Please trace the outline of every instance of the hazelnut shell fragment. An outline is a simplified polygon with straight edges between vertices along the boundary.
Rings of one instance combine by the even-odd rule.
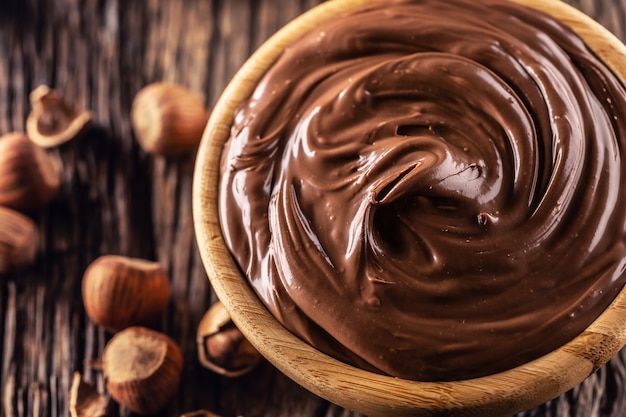
[[[36,145],[23,133],[14,132],[6,134],[0,137],[0,205],[24,212],[32,212],[42,208],[55,198],[60,188],[60,167],[58,162],[41,148]]]
[[[236,377],[251,371],[261,360],[261,355],[243,335],[232,321],[230,316],[222,303],[218,301],[205,313],[197,328],[197,344],[199,360],[203,366],[221,375],[229,377]]]
[[[73,376],[72,384],[70,388],[69,399],[69,409],[71,417],[102,417],[107,415],[109,401],[106,396],[100,394],[94,386],[84,381],[80,372],[75,372]]]
[[[131,112],[131,122],[138,142],[145,151],[151,154],[173,157],[190,152],[198,146],[208,119],[208,114],[201,96],[182,86],[171,83],[160,82],[147,85],[138,92],[133,101]]]
[[[85,271],[82,282],[82,293],[84,306],[87,314],[93,322],[104,327],[113,332],[132,326],[138,325],[151,326],[157,324],[168,305],[170,292],[170,279],[159,263],[141,259],[115,255],[104,255],[93,261]]]
[[[81,134],[91,122],[92,118],[92,112],[85,110],[79,110],[67,101],[58,91],[51,89],[45,85],[41,85],[31,92],[30,97],[32,110],[27,119],[26,124],[26,131],[30,139],[39,146],[46,148],[57,146],[69,141]]]
[[[39,238],[37,227],[32,219],[14,210],[0,206],[0,275],[7,273],[15,272],[32,264],[36,257]]]
[[[180,382],[183,364],[183,358],[181,350],[174,341],[162,333],[142,327],[130,327],[114,335],[105,347],[102,360],[103,366],[103,372],[107,389],[112,398],[119,404],[136,413],[143,414],[154,414],[165,408],[173,398],[177,391]]]

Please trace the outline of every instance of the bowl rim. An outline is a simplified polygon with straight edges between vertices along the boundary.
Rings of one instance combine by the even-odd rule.
[[[456,415],[506,416],[535,407],[558,396],[577,385],[602,366],[626,344],[626,289],[622,289],[612,303],[585,331],[565,345],[533,361],[499,373],[472,379],[448,382],[419,382],[374,373],[348,365],[321,352],[292,334],[267,310],[241,273],[226,246],[219,223],[218,204],[218,183],[221,151],[229,135],[237,105],[251,94],[258,80],[286,46],[317,24],[338,14],[379,0],[333,0],[313,7],[284,26],[256,50],[233,77],[214,106],[202,138],[195,162],[192,193],[192,206],[195,231],[199,252],[211,285],[241,331],[266,359],[291,379],[313,393],[333,403],[370,416],[427,416],[454,411]],[[508,0],[513,2],[532,7],[556,17],[576,32],[626,85],[626,46],[606,28],[579,10],[559,0]]]

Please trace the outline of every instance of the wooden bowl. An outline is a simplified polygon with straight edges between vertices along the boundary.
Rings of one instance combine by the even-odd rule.
[[[231,314],[234,322],[261,354],[291,379],[312,392],[334,403],[370,416],[421,416],[444,415],[467,416],[506,416],[537,406],[556,397],[580,383],[604,364],[626,344],[626,291],[622,290],[608,309],[580,335],[569,343],[538,359],[507,371],[475,379],[450,382],[419,382],[376,374],[347,365],[324,354],[302,341],[287,330],[268,312],[237,267],[224,241],[218,218],[218,178],[222,148],[229,135],[235,110],[239,103],[250,95],[260,78],[285,47],[309,29],[341,12],[356,8],[374,0],[334,0],[318,6],[289,23],[258,49],[233,78],[214,108],[197,155],[193,189],[194,221],[200,253],[210,281],[217,295]],[[579,11],[558,0],[513,0],[519,3],[539,9],[557,18],[575,30],[622,80],[626,82],[626,47],[606,29]]]

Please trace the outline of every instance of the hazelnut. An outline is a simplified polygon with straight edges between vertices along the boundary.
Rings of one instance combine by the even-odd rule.
[[[32,142],[24,133],[8,133],[0,137],[0,205],[27,212],[34,211],[42,208],[56,196],[60,188],[60,168],[58,163],[54,158]]]
[[[131,115],[132,125],[137,139],[142,148],[148,153],[170,157],[178,156],[193,150],[198,146],[208,119],[208,114],[201,97],[193,92],[177,84],[159,82],[148,85],[137,93],[132,104]]]
[[[139,325],[149,326],[158,323],[169,302],[170,288],[169,278],[159,263],[141,259],[112,255],[104,255],[93,261],[85,271],[82,282],[82,293],[84,306],[87,314],[93,322],[104,327],[113,332],[132,326]]]
[[[176,393],[180,382],[183,364],[183,357],[180,349],[174,341],[162,333],[141,327],[129,327],[115,335],[105,346],[102,359],[103,373],[107,390],[113,399],[119,404],[134,412],[141,414],[153,414],[163,409],[173,398]]]
[[[14,272],[27,266],[33,263],[37,255],[38,233],[35,223],[28,217],[14,210],[0,206],[0,275],[7,273]]]
[[[30,139],[39,146],[46,148],[57,146],[62,144],[78,136],[90,123],[92,119],[92,113],[85,110],[78,110],[71,104],[67,102],[61,94],[45,85],[41,85],[31,92],[30,97],[32,110],[27,119],[26,124],[26,131]]]
[[[261,360],[261,355],[243,335],[233,322],[229,314],[222,303],[218,301],[207,311],[198,325],[197,334],[197,343],[199,359],[203,366],[219,374],[230,377],[240,376],[252,370]]]
[[[106,396],[100,394],[94,386],[84,381],[82,375],[78,372],[74,372],[69,394],[69,409],[71,417],[103,417],[107,415],[109,401]]]

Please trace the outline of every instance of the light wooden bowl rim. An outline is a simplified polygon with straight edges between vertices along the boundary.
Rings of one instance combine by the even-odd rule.
[[[352,367],[325,355],[288,332],[265,308],[239,271],[224,242],[218,219],[218,181],[221,150],[229,135],[236,106],[251,94],[258,80],[285,47],[302,34],[319,23],[340,13],[377,0],[333,0],[317,6],[295,19],[280,30],[254,53],[233,78],[214,107],[197,154],[193,186],[193,203],[194,223],[199,250],[212,287],[242,332],[261,353],[283,373],[310,391],[334,403],[370,416],[427,416],[453,412],[458,415],[506,416],[540,405],[574,387],[604,364],[626,344],[626,290],[622,290],[608,309],[580,335],[564,346],[536,360],[507,371],[476,379],[451,382],[417,382],[376,374]],[[541,10],[556,17],[576,31],[614,71],[622,80],[626,80],[626,46],[602,26],[578,10],[558,0],[512,0]]]

